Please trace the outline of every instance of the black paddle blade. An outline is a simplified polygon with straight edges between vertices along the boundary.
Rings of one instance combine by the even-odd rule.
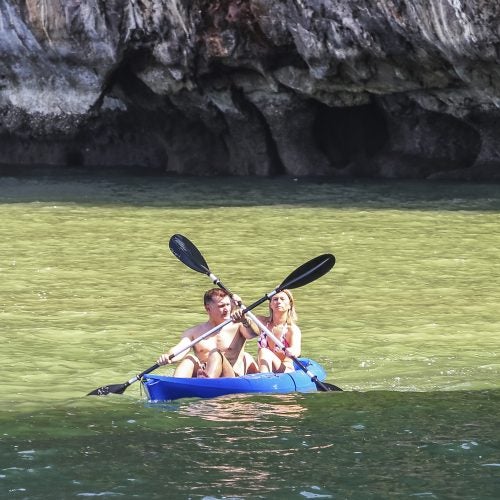
[[[106,386],[101,387],[92,391],[86,395],[90,395],[105,396],[109,394],[121,394],[125,391],[129,384],[124,383],[122,384],[117,384]]]
[[[340,392],[338,391],[343,392],[343,390],[337,386],[328,383],[322,382],[321,381],[320,386],[317,382],[316,384],[318,391],[327,392],[334,392],[332,391]]]
[[[189,239],[184,236],[179,234],[175,234],[170,238],[169,247],[172,252],[179,260],[192,269],[198,272],[209,275],[210,273],[207,262],[193,243]]]
[[[335,263],[335,257],[331,254],[323,254],[312,259],[299,267],[288,276],[276,290],[291,289],[297,288],[305,285],[319,278],[331,270]]]

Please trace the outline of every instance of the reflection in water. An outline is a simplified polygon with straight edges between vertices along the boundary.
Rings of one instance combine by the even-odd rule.
[[[262,421],[278,417],[295,418],[300,418],[306,410],[306,408],[297,403],[296,395],[283,395],[278,397],[274,397],[268,401],[257,401],[251,398],[247,395],[238,395],[234,396],[202,400],[191,401],[180,406],[179,411],[180,415],[195,416],[212,421],[221,421],[250,422],[258,420]]]
[[[268,396],[243,394],[209,399],[185,400],[168,404],[149,404],[148,408],[155,407],[187,424],[179,428],[161,445],[164,451],[161,455],[166,455],[175,448],[178,462],[184,459],[186,467],[195,468],[198,481],[189,486],[193,495],[202,495],[207,492],[207,483],[210,491],[223,491],[231,493],[231,498],[257,497],[264,492],[264,498],[279,496],[294,473],[298,457],[305,463],[322,455],[326,456],[331,453],[336,440],[328,439],[320,432],[316,432],[317,415],[312,411],[314,404],[310,395],[293,394]],[[299,481],[306,494],[328,496],[328,492],[315,483]]]

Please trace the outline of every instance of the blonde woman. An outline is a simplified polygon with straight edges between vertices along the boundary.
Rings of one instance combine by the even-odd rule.
[[[297,317],[295,309],[293,295],[289,290],[285,289],[272,297],[269,304],[269,317],[257,317],[287,349],[287,351],[291,356],[299,357],[301,353],[301,329],[296,325]],[[258,342],[259,343],[258,362],[260,373],[271,372],[280,373],[294,371],[293,360],[279,347],[274,342],[264,331],[260,331]]]

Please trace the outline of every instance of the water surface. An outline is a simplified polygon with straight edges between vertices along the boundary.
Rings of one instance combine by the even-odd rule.
[[[500,485],[500,453],[497,417],[500,410],[499,317],[500,236],[498,227],[500,204],[498,185],[449,183],[367,182],[338,183],[288,179],[199,179],[126,176],[81,176],[4,177],[0,179],[0,326],[2,334],[0,401],[0,497],[25,498],[122,497],[171,498],[497,498]],[[269,292],[300,264],[321,253],[334,253],[338,262],[329,274],[295,292],[300,325],[304,333],[303,354],[323,363],[331,382],[345,389],[345,393],[273,396],[242,396],[151,405],[146,402],[137,382],[122,397],[90,398],[84,394],[104,384],[121,383],[151,365],[160,353],[172,346],[185,328],[204,319],[201,298],[211,281],[181,264],[168,250],[168,238],[175,233],[184,234],[196,244],[214,272],[249,304]]]

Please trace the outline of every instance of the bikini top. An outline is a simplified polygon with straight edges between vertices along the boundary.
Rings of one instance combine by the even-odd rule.
[[[288,324],[285,323],[281,325],[281,333],[279,337],[277,336],[278,340],[287,348],[290,346],[286,338],[286,334],[288,333]],[[260,348],[268,348],[267,332],[261,330],[258,340],[258,344]],[[281,353],[284,351],[276,345],[275,345],[272,351]],[[267,328],[272,331],[272,326],[268,321],[266,325]]]

